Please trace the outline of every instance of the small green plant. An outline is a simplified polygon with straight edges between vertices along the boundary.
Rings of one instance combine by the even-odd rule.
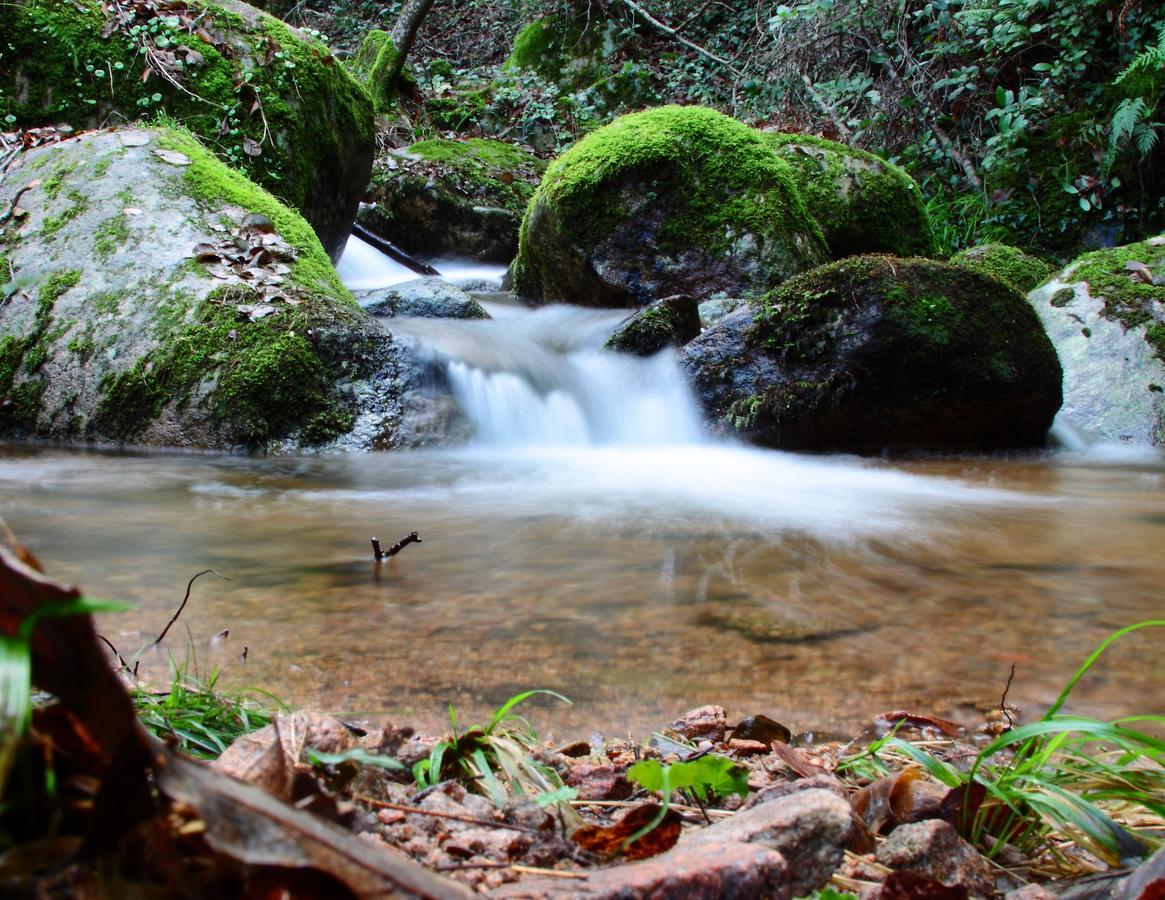
[[[204,676],[198,672],[195,656],[192,651],[181,665],[170,659],[170,689],[156,692],[139,685],[130,692],[138,718],[144,726],[160,738],[177,740],[178,747],[194,756],[206,759],[217,758],[236,738],[268,725],[271,719],[270,707],[283,708],[284,704],[271,694],[254,690],[226,691],[218,687],[222,671],[214,668]]]
[[[1165,627],[1165,620],[1149,620],[1115,631],[1087,658],[1040,721],[1009,730],[983,748],[968,771],[962,771],[924,749],[890,734],[838,767],[861,777],[876,777],[891,770],[878,754],[888,754],[921,765],[933,778],[952,789],[964,791],[965,832],[973,842],[988,845],[989,856],[1009,842],[1031,856],[1045,850],[1061,860],[1056,843],[1066,838],[1113,866],[1126,859],[1143,857],[1163,842],[1159,833],[1127,823],[1142,815],[1165,819],[1165,741],[1142,731],[1136,726],[1165,724],[1165,717],[1152,715],[1135,716],[1107,722],[1059,713],[1074,687],[1112,643],[1130,633],[1149,627]],[[968,801],[977,792],[983,796],[981,804]]]
[[[627,772],[628,779],[648,791],[657,794],[661,799],[660,811],[655,818],[626,841],[625,846],[630,845],[655,829],[664,819],[669,809],[673,791],[679,791],[699,803],[733,794],[746,797],[749,791],[747,770],[732,760],[722,756],[709,754],[692,760],[664,765],[656,760],[643,760],[632,765]]]
[[[570,700],[550,690],[530,690],[511,697],[496,710],[486,725],[472,727],[459,735],[454,707],[450,706],[451,735],[434,745],[429,756],[414,765],[413,774],[417,787],[423,789],[435,785],[448,778],[457,778],[464,781],[474,790],[487,796],[500,808],[512,795],[527,796],[544,805],[553,803],[566,812],[576,793],[565,785],[553,770],[531,758],[530,752],[540,747],[537,734],[527,721],[513,712],[514,708],[532,696],[543,693],[569,704]]]

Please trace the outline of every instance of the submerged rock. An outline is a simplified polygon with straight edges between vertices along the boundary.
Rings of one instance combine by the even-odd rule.
[[[1165,234],[1140,243],[1083,255],[1027,297],[1042,320],[1064,367],[1064,405],[1058,418],[1093,439],[1145,446],[1165,446]]]
[[[1060,401],[1060,365],[1039,321],[1020,295],[994,279],[931,260],[855,256],[796,277],[765,298],[759,307],[731,314],[684,348],[680,357],[710,418],[723,430],[769,446],[803,449],[843,449],[875,451],[885,447],[1015,447],[1041,444]]]
[[[415,254],[432,255],[448,254],[507,264],[517,252],[519,224],[546,164],[529,152],[500,141],[475,138],[467,140],[432,139],[413,144],[404,152],[386,152],[375,161],[368,203],[360,207],[359,220],[364,226]]]
[[[161,12],[149,4],[102,4],[94,0],[17,0],[0,5],[0,34],[4,35],[4,66],[0,70],[0,92],[5,98],[4,109],[23,127],[65,122],[79,129],[165,113],[203,138],[224,159],[303,214],[332,258],[338,260],[372,167],[374,130],[372,101],[366,89],[333,57],[329,48],[277,19],[236,0],[207,3],[196,0]]]
[[[933,256],[936,248],[920,189],[913,179],[901,168],[873,154],[818,137],[793,133],[763,132],[762,136],[780,158],[789,164],[808,211],[821,228],[834,259],[859,254],[890,253],[902,256]]]
[[[582,139],[558,158],[547,171],[524,218],[512,284],[519,295],[535,301],[556,300],[601,307],[642,306],[658,298],[684,293],[701,300],[717,292],[753,296],[828,258],[821,232],[805,211],[788,166],[773,154],[757,132],[711,109],[669,106],[624,116]]]
[[[604,344],[604,348],[644,356],[652,355],[670,346],[675,347],[682,346],[700,333],[700,319],[695,299],[686,295],[677,295],[653,302],[627,319]]]
[[[0,310],[0,433],[10,436],[226,449],[298,447],[328,444],[359,427],[364,448],[423,441],[431,432],[421,395],[403,397],[401,385],[417,375],[409,356],[392,336],[362,311],[340,283],[313,231],[299,215],[219,161],[187,133],[153,129],[94,133],[26,152],[16,159],[8,176],[33,186],[20,201],[27,214],[6,226],[0,248],[7,301]]]
[[[950,259],[951,264],[964,267],[998,279],[1019,292],[1026,294],[1048,279],[1055,272],[1055,267],[1041,259],[1030,255],[1015,247],[994,243],[973,247],[956,254]]]
[[[490,318],[485,309],[465,291],[440,277],[424,277],[385,288],[355,293],[357,301],[370,315],[381,317],[404,317],[474,319]]]

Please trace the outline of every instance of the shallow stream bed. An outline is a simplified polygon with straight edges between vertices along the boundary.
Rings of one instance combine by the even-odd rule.
[[[134,611],[101,617],[100,628],[127,656],[161,630],[194,573],[210,567],[233,580],[202,577],[168,645],[180,660],[193,647],[200,666],[226,666],[225,683],[267,689],[291,702],[351,713],[386,713],[398,720],[439,730],[453,702],[462,721],[478,718],[515,692],[536,686],[559,690],[576,702],[570,707],[539,699],[527,712],[540,731],[564,735],[643,733],[701,702],[722,703],[732,717],[764,712],[798,730],[856,731],[880,711],[903,708],[972,720],[997,703],[1012,661],[1017,671],[1009,699],[1035,712],[1050,702],[1088,652],[1112,629],[1165,613],[1165,464],[1158,459],[1105,463],[1065,453],[1015,458],[957,458],[896,462],[801,456],[700,443],[656,446],[506,447],[299,458],[252,458],[0,448],[0,514],[58,579],[82,585],[91,596],[129,601]],[[1126,637],[1079,687],[1073,709],[1089,714],[1165,713],[1165,661],[1159,632]],[[413,529],[424,539],[386,564],[371,561],[370,536],[389,544]],[[146,658],[147,669],[158,672],[166,659]]]

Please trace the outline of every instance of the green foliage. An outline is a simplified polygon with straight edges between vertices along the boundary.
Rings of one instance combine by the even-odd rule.
[[[948,787],[965,790],[975,784],[985,791],[985,799],[964,827],[972,840],[985,846],[990,856],[1010,841],[1032,856],[1046,850],[1057,856],[1057,840],[1072,840],[1111,865],[1148,854],[1164,840],[1149,829],[1131,828],[1119,821],[1143,812],[1165,817],[1165,741],[1137,729],[1141,723],[1159,728],[1165,721],[1162,716],[1137,716],[1106,722],[1060,713],[1071,692],[1113,642],[1141,629],[1165,627],[1165,620],[1150,620],[1125,627],[1108,636],[1080,667],[1039,721],[1007,731],[982,749],[969,769],[957,768],[920,747],[889,735],[843,765],[848,771],[880,774],[889,770],[878,754],[892,752],[925,768],[929,775]]]
[[[530,753],[539,747],[537,735],[527,722],[513,712],[514,708],[532,696],[544,694],[570,704],[567,698],[548,690],[531,690],[513,696],[498,708],[484,726],[474,726],[463,733],[458,733],[454,708],[450,706],[451,735],[435,744],[429,756],[413,766],[413,777],[418,787],[422,789],[436,784],[447,778],[460,778],[470,788],[490,798],[500,809],[511,795],[526,796],[545,804],[554,803],[565,813],[572,812],[567,804],[573,797],[555,771],[530,757]]]
[[[950,263],[981,272],[1005,283],[1020,293],[1025,295],[1050,277],[1056,269],[1051,264],[1027,254],[1016,248],[1001,244],[986,244],[957,254],[951,258]]]
[[[627,772],[628,779],[640,785],[643,789],[663,796],[672,791],[686,791],[703,800],[735,794],[745,798],[749,791],[747,770],[729,758],[711,754],[686,762],[678,762],[665,765],[655,760],[643,760],[632,765]]]
[[[271,694],[255,691],[225,691],[218,686],[222,670],[212,670],[204,675],[199,673],[195,656],[191,650],[183,664],[170,661],[170,688],[166,691],[156,693],[140,685],[134,687],[131,695],[137,716],[144,726],[160,738],[174,740],[183,751],[200,758],[213,759],[221,755],[236,738],[270,724],[269,706],[283,706]]]
[[[374,754],[362,748],[357,747],[336,753],[329,753],[305,747],[305,752],[308,758],[314,766],[334,766],[349,762],[392,771],[404,771],[404,765],[394,758]]]

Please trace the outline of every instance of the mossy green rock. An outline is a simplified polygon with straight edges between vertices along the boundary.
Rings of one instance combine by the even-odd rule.
[[[66,122],[79,129],[163,113],[202,137],[217,154],[305,216],[334,260],[340,254],[371,171],[374,132],[373,105],[369,93],[324,46],[263,12],[233,0],[206,3],[196,0],[168,15],[122,19],[118,10],[138,10],[133,6],[103,8],[96,0],[18,0],[0,5],[0,115],[13,115],[20,127]],[[169,77],[154,71],[144,80],[146,50]]]
[[[413,144],[405,152],[384,152],[376,161],[368,197],[371,202],[361,206],[358,218],[362,225],[417,255],[453,255],[508,264],[516,254],[521,217],[547,164],[528,151],[502,141],[474,138],[466,140],[432,139]]]
[[[1048,279],[1056,271],[1054,266],[1017,248],[1007,245],[994,243],[973,247],[955,254],[950,260],[952,264],[975,270],[999,280],[1021,293],[1026,294]]]
[[[656,301],[638,311],[623,323],[618,328],[604,344],[603,348],[643,356],[648,356],[670,347],[679,347],[700,334],[700,315],[694,298],[686,295],[677,295]]]
[[[1092,440],[1142,446],[1165,447],[1165,234],[1135,244],[1085,254],[1027,296],[1043,322],[1064,366],[1064,404],[1059,420]]]
[[[368,317],[341,284],[307,221],[216,158],[187,132],[133,129],[93,133],[18,155],[7,175],[16,182],[35,185],[21,198],[25,215],[9,223],[0,236],[0,252],[10,268],[7,301],[0,311],[0,435],[45,439],[251,450],[305,447],[342,441],[357,428],[365,448],[413,442],[402,437],[402,422],[409,417],[402,352],[389,334]]]
[[[1061,401],[1061,368],[1037,316],[1019,294],[994,279],[940,262],[884,256],[850,257],[793,278],[767,296],[758,307],[731,314],[683,348],[682,361],[710,418],[723,430],[765,445],[793,449],[876,451],[886,448],[968,448],[1023,447],[1041,444]]]
[[[790,165],[808,211],[820,227],[834,259],[860,254],[887,253],[903,256],[932,256],[937,251],[919,187],[904,170],[873,154],[818,137],[793,133],[763,132],[763,137],[779,157]]]
[[[732,295],[756,295],[827,259],[827,249],[819,229],[806,212],[787,164],[776,158],[757,132],[709,108],[668,106],[624,116],[586,137],[564,153],[548,169],[523,220],[513,286],[520,295],[534,301],[557,300],[604,307],[640,306],[667,295],[688,294],[700,301],[719,291]]]

